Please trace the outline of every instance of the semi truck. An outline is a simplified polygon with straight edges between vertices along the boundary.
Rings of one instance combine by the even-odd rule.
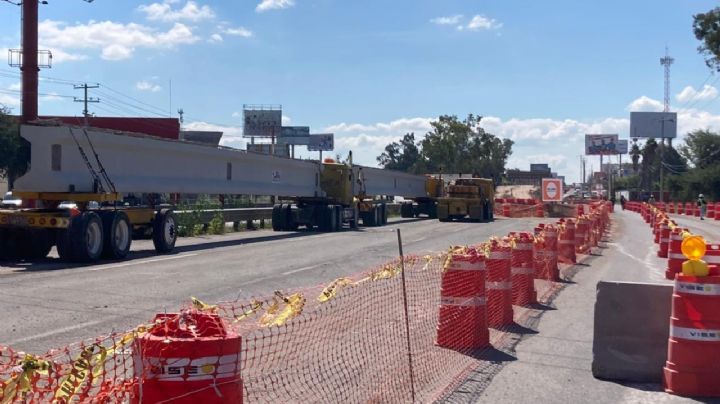
[[[442,176],[435,177],[427,174],[425,184],[425,195],[413,198],[407,201],[402,202],[400,209],[400,213],[401,217],[406,218],[420,217],[422,215],[435,220],[438,216],[437,205],[438,207],[438,198],[443,196],[444,192],[444,186]]]
[[[426,196],[426,180],[424,176],[355,165],[350,162],[300,160],[124,132],[59,125],[55,122],[21,125],[21,136],[31,144],[30,170],[15,182],[14,194],[35,207],[0,210],[0,257],[42,258],[55,246],[61,259],[68,261],[92,262],[101,258],[122,259],[128,254],[134,234],[151,234],[155,250],[161,254],[174,250],[178,227],[174,206],[165,204],[129,206],[123,203],[123,194],[234,194],[275,196],[279,202],[273,207],[272,224],[275,231],[291,231],[302,227],[324,231],[338,231],[344,224],[355,228],[359,225],[378,226],[387,223],[387,203],[392,197],[419,198]],[[76,204],[70,208],[61,208],[62,201],[71,201]]]
[[[447,187],[447,196],[438,198],[437,212],[439,221],[446,222],[446,221],[467,219],[471,221],[489,221],[493,220],[494,196],[494,187],[492,179],[476,178],[461,178],[454,180],[452,184]]]

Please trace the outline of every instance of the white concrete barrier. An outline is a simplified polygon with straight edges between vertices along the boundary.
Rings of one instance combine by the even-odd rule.
[[[610,282],[600,281],[597,286],[597,299],[595,305],[592,373],[596,378],[622,381],[658,383],[662,381],[663,367],[666,361],[669,332],[669,320],[671,312],[672,285],[622,282]]]

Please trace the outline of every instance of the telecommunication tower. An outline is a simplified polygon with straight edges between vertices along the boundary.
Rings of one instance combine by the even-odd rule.
[[[660,63],[664,68],[664,112],[669,112],[670,108],[670,67],[674,62],[674,58],[670,57],[667,45],[665,48],[665,56],[660,59]]]

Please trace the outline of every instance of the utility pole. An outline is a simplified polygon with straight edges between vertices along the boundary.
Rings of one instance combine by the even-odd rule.
[[[80,99],[76,97],[74,98],[74,102],[83,102],[84,104],[83,114],[84,118],[84,126],[88,127],[88,119],[89,115],[88,107],[88,103],[99,103],[100,99],[98,98],[88,97],[88,89],[96,89],[100,87],[97,84],[93,85],[89,85],[85,83],[82,85],[75,85],[74,89],[84,89],[84,98]]]

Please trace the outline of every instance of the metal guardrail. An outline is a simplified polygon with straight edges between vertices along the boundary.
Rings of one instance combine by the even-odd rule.
[[[260,208],[243,208],[221,209],[204,210],[199,212],[199,219],[200,223],[205,224],[210,223],[218,212],[222,213],[225,222],[238,222],[252,220],[268,220],[272,218],[272,207],[262,207]],[[192,214],[192,211],[176,211],[175,213],[180,216]]]

